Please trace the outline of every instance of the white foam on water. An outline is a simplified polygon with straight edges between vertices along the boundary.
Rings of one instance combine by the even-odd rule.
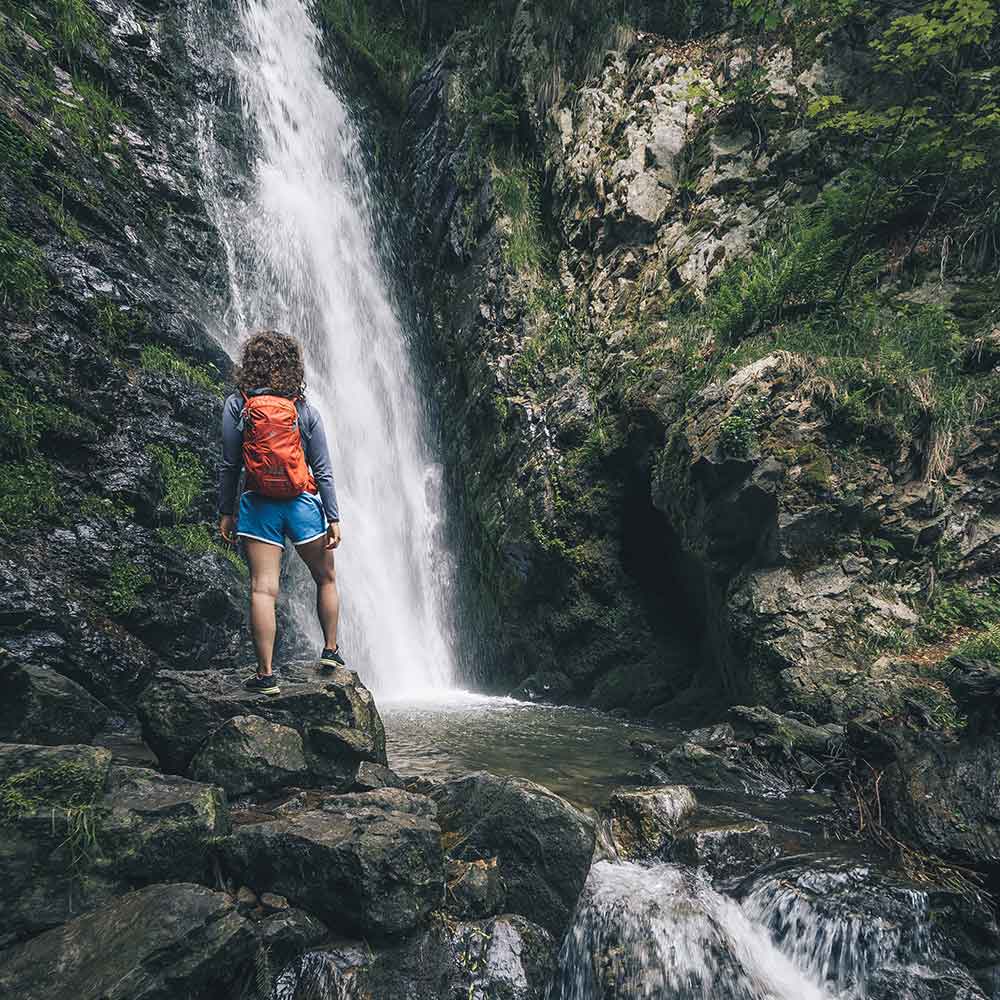
[[[318,31],[301,0],[244,0],[235,6],[231,36],[214,42],[231,48],[246,131],[252,138],[250,197],[234,193],[212,134],[215,119],[209,108],[202,113],[204,195],[228,256],[231,308],[218,324],[219,337],[234,356],[246,332],[271,325],[300,338],[306,354],[308,398],[322,413],[331,441],[344,541],[336,556],[342,597],[342,641],[351,664],[380,697],[448,690],[457,674],[453,622],[453,564],[443,538],[442,470],[428,446],[427,417],[417,391],[411,348],[377,251],[377,213],[356,130],[345,104],[325,76]],[[311,585],[301,573],[294,576],[300,595],[298,620],[318,650],[321,637],[313,618]]]

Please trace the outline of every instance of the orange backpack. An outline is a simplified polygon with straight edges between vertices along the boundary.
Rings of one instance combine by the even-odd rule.
[[[264,496],[281,499],[291,499],[306,492],[317,493],[316,485],[307,463],[302,445],[295,400],[275,395],[263,395],[249,396],[244,392],[243,425],[243,457],[246,470],[246,489]]]

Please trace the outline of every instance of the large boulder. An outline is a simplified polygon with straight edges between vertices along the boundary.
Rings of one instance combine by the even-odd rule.
[[[218,788],[140,768],[112,765],[109,750],[83,746],[51,747],[0,745],[0,794],[3,804],[0,819],[0,865],[6,877],[7,902],[0,912],[0,946],[39,933],[104,904],[115,895],[141,885],[167,880],[202,881],[211,875],[206,848],[213,839],[228,832],[229,826],[224,794]]]
[[[285,812],[278,818],[239,827],[223,846],[226,867],[237,879],[259,891],[275,891],[342,931],[380,938],[400,934],[414,928],[444,900],[444,864],[440,828],[435,821],[432,801],[395,788],[326,798],[318,805]]]
[[[507,886],[507,908],[541,925],[559,939],[570,919],[590,867],[596,839],[595,823],[560,797],[533,782],[479,772],[439,785],[431,794],[438,804],[438,817],[453,859],[468,860],[498,858],[499,872]]]
[[[258,716],[238,716],[226,721],[211,734],[195,755],[190,766],[190,773],[195,779],[216,781],[230,795],[240,795],[256,790],[264,791],[309,782],[309,771],[304,752],[302,736],[294,729],[271,722]]]
[[[239,776],[233,776],[233,745],[249,738],[245,723],[241,730],[227,729],[215,739],[214,734],[226,720],[255,716],[300,734],[307,770],[299,771],[297,761],[288,774],[298,783],[346,790],[353,783],[359,762],[367,760],[386,765],[384,727],[372,697],[354,672],[340,669],[321,673],[312,665],[296,664],[281,673],[281,695],[271,697],[244,690],[245,673],[240,671],[160,671],[144,692],[137,707],[145,739],[167,772],[185,773],[203,746],[206,754],[198,760],[199,774],[207,780],[216,780],[211,764],[218,763],[220,783],[234,780],[245,785],[261,772],[256,766]],[[281,757],[286,763],[298,753],[284,738],[271,740],[255,730],[253,755],[267,759],[278,752],[274,743],[282,743]]]
[[[626,860],[648,859],[662,856],[669,847],[674,834],[696,809],[698,803],[690,789],[682,785],[669,785],[662,787],[619,789],[613,793],[606,808],[608,832],[620,857]]]
[[[3,687],[4,697],[0,702],[0,740],[13,743],[29,741],[33,744],[46,744],[50,745],[87,743],[105,726],[109,714],[107,708],[74,681],[46,667],[20,662],[0,651],[0,683]]]
[[[952,862],[997,872],[1000,868],[1000,738],[992,735],[983,742],[946,745],[929,744],[926,748],[905,750],[899,760],[887,769],[881,787],[883,805],[888,823],[898,837],[928,853]]]
[[[417,1000],[455,1000],[462,997],[477,1000],[545,1000],[555,971],[557,943],[546,930],[516,914],[506,914],[486,920],[463,922],[436,919],[427,928],[398,943],[376,947],[348,944],[305,954],[279,975],[273,1000],[311,1000],[318,995],[328,1000],[348,1000],[361,996],[373,1000]]]
[[[154,885],[118,898],[104,907],[0,954],[0,995],[25,1000],[179,1000],[211,1000],[230,995],[229,989],[240,976],[257,948],[256,935],[249,922],[238,914],[231,896],[192,884]]]

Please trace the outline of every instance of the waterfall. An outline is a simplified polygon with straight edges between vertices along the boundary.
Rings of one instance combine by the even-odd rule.
[[[215,324],[220,339],[233,355],[247,331],[271,325],[300,338],[305,351],[308,399],[321,410],[332,444],[332,458],[342,516],[343,544],[336,554],[342,604],[340,637],[350,664],[379,695],[423,694],[448,687],[455,677],[453,627],[449,610],[453,574],[443,537],[442,472],[432,456],[407,331],[396,308],[377,248],[378,213],[351,115],[324,73],[319,34],[302,0],[242,0],[227,18],[229,33],[213,42],[232,51],[245,131],[250,137],[250,183],[235,184],[222,143],[215,141],[213,108],[202,109],[201,121],[204,194],[227,255],[230,309]],[[298,618],[317,651],[322,642],[311,612],[311,585],[303,573],[293,573]],[[192,35],[204,35],[204,24],[191,24]]]

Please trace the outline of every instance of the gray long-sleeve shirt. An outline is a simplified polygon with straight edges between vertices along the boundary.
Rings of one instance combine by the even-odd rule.
[[[311,469],[328,522],[339,521],[339,513],[328,445],[322,419],[318,411],[305,400],[299,399],[296,403],[301,439],[306,460]],[[224,403],[222,425],[222,459],[219,471],[218,502],[220,514],[235,514],[238,503],[238,492],[243,464],[243,440],[242,413],[244,402],[241,394],[231,394]]]

